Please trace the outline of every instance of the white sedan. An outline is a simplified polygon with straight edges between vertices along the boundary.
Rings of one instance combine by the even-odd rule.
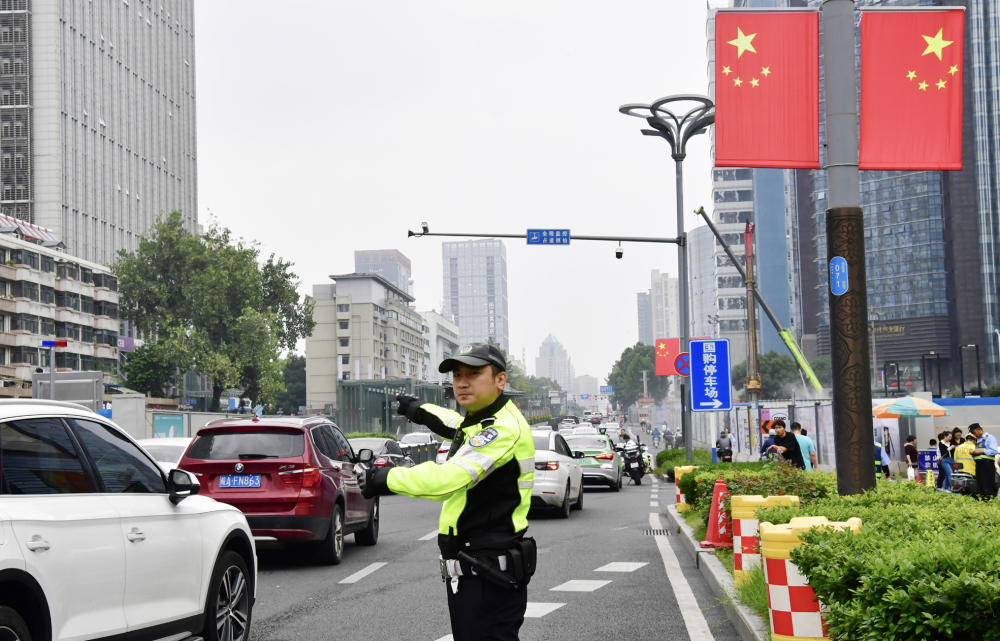
[[[581,468],[577,461],[577,456],[572,452],[564,438],[557,432],[550,431],[532,433],[535,449],[535,475],[532,496],[532,505],[538,507],[552,507],[557,509],[557,515],[561,518],[568,518],[571,509],[583,509],[583,476]]]
[[[180,437],[165,437],[161,438],[143,439],[136,441],[157,463],[167,473],[176,467],[193,439]]]

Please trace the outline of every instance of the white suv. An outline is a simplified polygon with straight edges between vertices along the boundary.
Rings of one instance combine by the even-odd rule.
[[[200,486],[192,474],[176,469],[167,474],[115,424],[76,404],[47,401],[1,400],[0,405],[0,639],[72,641],[110,637],[134,639],[180,639],[204,637],[205,641],[244,641],[249,635],[256,583],[256,557],[253,536],[241,511],[198,494]]]

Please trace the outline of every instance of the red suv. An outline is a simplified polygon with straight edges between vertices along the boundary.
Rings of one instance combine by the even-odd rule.
[[[368,500],[362,497],[355,473],[358,462],[349,442],[332,422],[318,417],[288,418],[221,419],[213,421],[199,431],[177,466],[200,477],[201,494],[234,506],[243,512],[256,539],[310,543],[322,563],[339,564],[343,555],[345,535],[354,533],[358,545],[376,545],[380,520],[378,499]]]

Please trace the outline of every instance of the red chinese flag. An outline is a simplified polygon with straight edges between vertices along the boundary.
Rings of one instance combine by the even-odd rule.
[[[655,342],[655,372],[656,376],[661,376],[678,375],[675,366],[675,360],[679,352],[679,338],[670,338],[668,339],[657,339]]]
[[[962,80],[964,17],[964,10],[920,11],[863,12],[860,30],[861,83],[860,88],[860,168],[872,170],[961,170],[962,120]]]
[[[721,11],[715,16],[715,165],[720,167],[819,168],[819,61],[817,12],[755,12]]]

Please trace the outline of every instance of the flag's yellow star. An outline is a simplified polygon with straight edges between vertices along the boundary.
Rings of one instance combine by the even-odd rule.
[[[907,78],[911,80],[915,78],[917,76],[916,75],[915,71],[909,71],[907,75]]]
[[[771,73],[769,67],[763,67],[761,72],[765,77]]]
[[[759,85],[759,80],[755,78],[754,77],[751,81],[751,85],[754,87],[760,86]]]
[[[948,74],[954,75],[958,70],[958,66],[956,65],[952,65],[949,70]]]
[[[747,35],[744,34],[738,26],[738,38],[727,42],[730,44],[738,47],[738,59],[746,51],[757,53],[751,43],[753,39],[757,34],[756,33]]]
[[[925,90],[925,92],[928,86],[928,85],[926,82],[923,82],[919,83],[919,89],[921,90]]]
[[[722,70],[722,73],[726,75],[730,74],[732,72],[731,71],[730,67],[726,66],[724,66]]]
[[[738,76],[734,81],[734,85],[737,86],[741,86],[742,82],[743,82]]]
[[[953,41],[947,41],[942,38],[943,29],[939,29],[938,33],[934,37],[922,36],[927,43],[927,47],[922,55],[926,55],[929,53],[934,53],[941,61],[942,57],[942,50],[953,43]]]
[[[936,84],[939,90],[945,88],[946,83],[947,82],[943,80],[939,80]]]

